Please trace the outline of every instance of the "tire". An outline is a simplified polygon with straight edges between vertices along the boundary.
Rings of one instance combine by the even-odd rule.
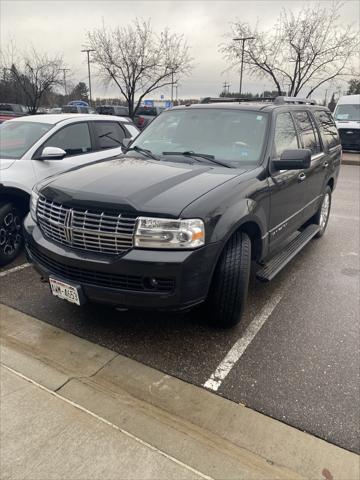
[[[236,232],[230,239],[226,245],[218,261],[205,305],[205,310],[208,319],[211,324],[218,327],[227,328],[234,326],[239,323],[246,303],[251,265],[251,242],[247,234],[240,232]]]
[[[316,234],[314,238],[320,238],[324,235],[328,222],[330,214],[332,197],[332,192],[330,186],[327,186],[324,192],[323,198],[320,207],[315,215],[312,223],[320,226],[320,231]]]
[[[15,259],[21,251],[23,246],[22,223],[23,216],[20,210],[12,203],[6,203],[0,207],[0,266],[5,266]]]

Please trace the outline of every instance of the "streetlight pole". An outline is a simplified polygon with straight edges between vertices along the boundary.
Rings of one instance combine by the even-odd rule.
[[[63,69],[59,69],[63,71],[63,76],[64,88],[65,96],[67,96],[67,91],[66,76],[66,72],[70,70],[71,69],[65,68],[61,68]]]
[[[171,78],[171,102],[173,105],[173,101],[174,85],[174,72],[172,69]]]
[[[86,51],[87,55],[88,71],[89,95],[89,100],[90,106],[92,103],[92,98],[91,83],[90,64],[90,52],[96,51],[93,49],[88,49],[90,48],[81,50],[81,52],[85,53]]]
[[[241,37],[239,38],[233,38],[233,41],[241,41],[242,43],[241,63],[240,74],[239,97],[241,95],[242,89],[243,68],[244,53],[244,49],[245,41],[254,39],[256,37]]]

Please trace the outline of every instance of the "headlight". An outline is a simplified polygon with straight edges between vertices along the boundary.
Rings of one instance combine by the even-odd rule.
[[[36,190],[33,190],[31,195],[30,202],[30,213],[33,220],[36,221],[36,212],[39,196]]]
[[[192,249],[204,245],[205,241],[205,229],[203,221],[199,219],[195,219],[179,220],[156,218],[140,217],[138,220],[135,235],[135,246],[143,248],[178,249]]]

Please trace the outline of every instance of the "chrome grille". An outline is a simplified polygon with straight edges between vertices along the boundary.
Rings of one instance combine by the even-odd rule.
[[[43,233],[47,238],[71,247],[79,249],[102,253],[113,254],[118,254],[123,253],[133,246],[133,237],[136,220],[135,216],[124,215],[120,214],[116,216],[105,213],[106,212],[98,213],[87,210],[82,210],[66,207],[60,204],[48,200],[42,196],[40,196],[37,207],[37,217],[39,225]]]

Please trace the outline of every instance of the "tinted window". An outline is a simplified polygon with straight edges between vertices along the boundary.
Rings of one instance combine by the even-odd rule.
[[[276,121],[274,141],[273,154],[273,158],[280,158],[280,157],[284,150],[291,149],[299,149],[297,136],[294,124],[290,114],[288,113],[283,113],[278,115]]]
[[[94,122],[95,130],[96,137],[98,146],[101,150],[120,147],[125,135],[124,131],[117,122]]]
[[[141,107],[137,110],[136,115],[144,115],[153,116],[157,116],[157,112],[158,113],[155,107]]]
[[[0,111],[12,111],[10,112],[14,111],[13,106],[9,104],[0,104]]]
[[[91,141],[90,137],[89,130],[87,123],[77,123],[63,128],[49,139],[45,143],[42,148],[49,146],[61,148],[66,151],[67,155],[77,155],[90,152],[92,150],[91,145]]]
[[[62,112],[65,113],[78,113],[78,109],[77,106],[63,106],[62,108]]]
[[[114,115],[114,107],[112,106],[98,106],[97,105],[96,110],[99,114],[108,115]]]
[[[21,158],[30,147],[52,128],[52,125],[43,123],[33,122],[10,121],[1,125],[0,130],[0,158],[13,158],[17,159]]]
[[[315,111],[315,117],[317,120],[320,127],[321,134],[324,144],[330,148],[335,146],[339,144],[340,142],[338,131],[334,121],[330,113],[325,111]]]
[[[297,123],[297,125],[300,131],[303,143],[303,148],[310,149],[313,155],[321,151],[318,135],[309,115],[309,113],[305,111],[301,112],[294,112],[294,117]]]

